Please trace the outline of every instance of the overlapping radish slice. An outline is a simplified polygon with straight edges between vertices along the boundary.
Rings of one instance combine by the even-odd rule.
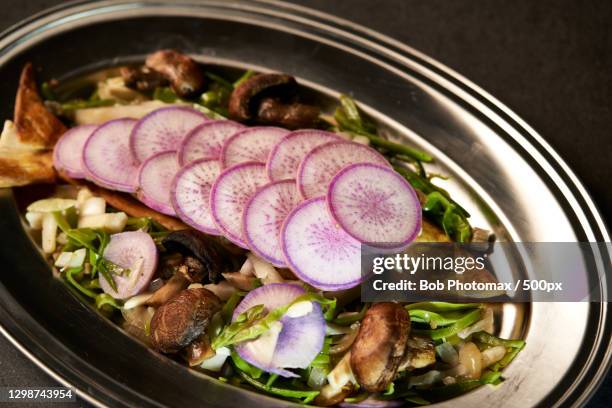
[[[266,163],[270,151],[283,137],[289,133],[286,129],[271,127],[252,127],[240,131],[231,136],[224,144],[221,152],[220,159],[223,168],[227,168],[244,162],[253,161],[262,163]]]
[[[280,237],[281,247],[287,264],[300,279],[309,284],[322,290],[333,291],[351,288],[361,283],[361,270],[360,243],[344,231],[330,216],[324,197],[317,197],[301,203],[288,215],[281,229]]]
[[[82,125],[70,129],[61,136],[55,146],[53,156],[53,162],[55,169],[71,178],[85,178],[85,173],[83,169],[82,156],[84,145],[88,138],[97,127],[94,125]]]
[[[190,131],[184,139],[179,150],[179,163],[184,166],[198,159],[219,159],[223,144],[227,139],[235,133],[244,128],[243,124],[228,120],[216,120],[214,121],[206,122],[196,127]]]
[[[291,313],[286,313],[280,320],[280,331],[274,339],[260,337],[254,340],[238,343],[235,347],[238,354],[249,363],[266,371],[286,377],[299,377],[287,369],[294,368],[306,368],[314,359],[322,349],[325,335],[325,322],[319,303],[311,302],[311,309],[304,314],[296,316]],[[250,292],[235,309],[233,316],[234,321],[242,313],[255,305],[264,305],[267,312],[288,304],[305,293],[304,289],[298,285],[278,283],[265,285]]]
[[[269,155],[266,166],[268,176],[271,181],[287,179],[295,179],[299,165],[305,155],[317,146],[333,141],[339,141],[343,139],[333,133],[319,130],[307,129],[292,132],[282,139],[274,146]]]
[[[175,151],[158,152],[141,164],[138,179],[138,183],[137,198],[149,207],[164,214],[171,215],[176,215],[172,206],[170,191],[173,179],[180,169]]]
[[[386,166],[390,166],[387,160],[379,153],[373,149],[367,146],[347,141],[335,141],[320,145],[311,150],[304,158],[300,164],[297,176],[297,182],[298,190],[304,199],[321,196],[326,194],[329,183],[336,173],[344,167],[350,164],[367,162]]]
[[[130,139],[130,148],[134,156],[139,162],[143,162],[147,159],[155,154],[163,151],[178,150],[184,138],[192,129],[208,120],[203,114],[191,108],[174,106],[158,109],[146,115],[138,121],[131,134]]]
[[[242,247],[248,249],[242,230],[242,216],[245,206],[252,195],[262,186],[267,183],[267,179],[264,164],[255,162],[246,162],[231,167],[222,172],[212,186],[210,196],[210,206],[214,222],[224,236],[237,245]]]
[[[374,246],[393,247],[401,247],[407,245],[415,239],[421,228],[421,208],[417,195],[411,186],[404,178],[388,167],[367,163],[358,163],[343,168],[332,180],[329,186],[327,196],[327,204],[333,218],[348,234],[360,241]]]
[[[129,148],[130,133],[135,125],[137,120],[125,118],[108,121],[97,128],[88,138],[83,147],[82,156],[83,169],[87,178],[99,185],[109,189],[127,192],[135,192],[137,188],[138,162],[132,155]]]
[[[294,180],[284,180],[267,184],[253,195],[246,205],[243,214],[243,231],[244,237],[250,249],[258,255],[277,267],[282,267],[286,266],[280,246],[279,236],[282,224],[289,213],[301,200],[297,192]]]
[[[210,209],[210,192],[212,185],[220,173],[221,169],[218,160],[212,159],[197,160],[185,166],[178,172],[173,181],[171,187],[171,199],[173,207],[178,217],[187,224],[196,229],[209,234],[220,235],[220,231],[215,224]]]
[[[157,266],[158,255],[156,246],[150,235],[141,231],[130,231],[112,235],[109,242],[104,251],[103,258],[112,262],[122,268],[126,269],[126,273],[122,275],[116,274],[111,274],[117,289],[116,292],[107,280],[101,276],[99,280],[101,289],[114,298],[121,299],[125,299],[135,295],[147,288],[153,276]]]

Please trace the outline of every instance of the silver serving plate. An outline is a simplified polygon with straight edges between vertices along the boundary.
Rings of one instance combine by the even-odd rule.
[[[170,46],[189,52],[206,63],[238,68],[280,71],[294,74],[322,103],[330,105],[340,93],[351,93],[390,136],[430,152],[437,159],[435,171],[452,176],[443,186],[472,213],[472,225],[492,229],[500,240],[534,242],[610,242],[610,238],[600,214],[578,179],[540,135],[500,102],[458,74],[412,48],[356,24],[309,9],[275,1],[123,1],[75,2],[43,12],[0,35],[1,117],[10,118],[19,70],[27,60],[42,68],[41,78],[71,78],[122,62],[136,60],[152,50]],[[81,396],[94,404],[113,406],[286,406],[290,403],[226,385],[150,351],[87,306],[50,275],[50,269],[25,231],[12,190],[0,190],[0,232],[4,239],[0,254],[3,266],[0,278],[0,330],[15,346],[59,382],[76,387]],[[610,361],[610,329],[607,303],[586,302],[578,303],[537,303],[499,306],[497,334],[525,338],[528,346],[504,372],[505,382],[497,388],[485,386],[439,406],[553,407],[583,405],[605,375]],[[611,262],[605,247],[598,256],[605,265]],[[599,288],[598,299],[607,296],[605,277]]]

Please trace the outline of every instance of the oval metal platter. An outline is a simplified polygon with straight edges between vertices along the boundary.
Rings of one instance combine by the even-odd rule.
[[[41,13],[0,35],[0,117],[10,119],[19,72],[26,60],[41,68],[40,79],[57,78],[67,80],[124,62],[141,60],[147,52],[168,47],[180,49],[207,63],[232,68],[287,72],[295,76],[316,98],[329,107],[341,92],[353,95],[390,136],[430,152],[436,159],[436,171],[452,177],[444,185],[473,215],[471,224],[493,230],[500,240],[534,242],[610,242],[610,238],[600,214],[575,175],[539,134],[500,102],[458,74],[415,50],[360,26],[313,10],[274,1],[201,1],[194,2],[121,1],[75,2]],[[290,403],[223,384],[153,352],[96,313],[58,281],[26,231],[13,190],[0,190],[0,233],[4,240],[0,248],[0,330],[19,350],[63,384],[74,386],[83,398],[99,406],[286,406]],[[501,308],[498,332],[506,336],[522,336],[528,346],[504,372],[505,382],[495,389],[486,386],[440,405],[445,406],[549,407],[582,405],[605,375],[610,359],[610,326],[606,302],[507,304]],[[610,264],[609,252],[597,254],[603,262]],[[602,282],[598,299],[606,295],[606,283]]]

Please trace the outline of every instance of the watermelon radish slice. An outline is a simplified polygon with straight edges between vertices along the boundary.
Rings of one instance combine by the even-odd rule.
[[[301,203],[288,215],[281,229],[280,238],[281,246],[287,265],[301,280],[321,290],[332,291],[347,289],[358,285],[361,281],[361,269],[360,242],[349,235],[330,217],[324,197],[317,197]]]
[[[222,235],[214,222],[210,209],[210,192],[212,185],[220,173],[221,169],[218,160],[212,159],[197,160],[187,165],[180,170],[175,177],[172,183],[170,192],[172,205],[178,217],[192,227],[203,232],[214,235]]]
[[[277,144],[283,137],[289,133],[286,129],[271,127],[253,127],[239,131],[226,140],[221,151],[220,160],[223,168],[227,168],[244,162],[253,161],[262,163],[266,163],[269,153],[275,144]]]
[[[327,197],[327,204],[333,218],[347,233],[359,241],[375,246],[392,247],[404,247],[415,239],[421,228],[421,208],[417,195],[412,187],[404,178],[388,167],[367,163],[359,163],[345,167],[334,177],[329,186]]]
[[[243,229],[244,237],[250,249],[258,255],[277,267],[286,267],[280,247],[279,235],[282,224],[289,213],[301,200],[297,191],[294,180],[284,180],[267,184],[253,195],[246,205],[243,215]]]
[[[325,335],[325,322],[320,305],[312,301],[312,311],[295,318],[286,313],[280,320],[282,328],[278,336],[274,350],[268,350],[261,346],[261,338],[239,343],[235,347],[238,354],[249,363],[270,373],[274,373],[286,377],[299,377],[287,369],[292,368],[306,368],[314,359],[322,349]],[[251,291],[234,310],[233,321],[240,314],[252,307],[258,305],[264,305],[267,312],[288,304],[298,297],[306,293],[304,289],[297,285],[281,283],[265,285]]]
[[[83,169],[88,179],[101,186],[109,189],[132,193],[136,191],[137,187],[138,163],[132,155],[129,148],[129,140],[130,134],[137,121],[133,119],[124,118],[109,121],[97,128],[89,137],[83,146],[82,159]]]
[[[304,199],[325,195],[330,181],[337,172],[347,165],[362,162],[379,164],[390,167],[388,161],[379,153],[373,149],[364,145],[346,141],[334,141],[316,147],[307,154],[300,164],[297,177],[297,184],[299,192]]]
[[[140,200],[149,207],[164,214],[171,215],[176,215],[172,206],[170,191],[173,179],[180,169],[175,151],[158,152],[141,164],[138,179],[139,188],[136,194],[139,200]]]
[[[295,179],[299,165],[306,154],[316,147],[325,143],[342,140],[339,136],[333,133],[319,130],[307,129],[292,132],[274,146],[269,155],[266,167],[269,179],[272,181],[287,179]]]
[[[93,125],[82,125],[70,129],[64,133],[55,145],[53,157],[53,163],[56,170],[72,178],[79,179],[85,178],[85,173],[83,169],[82,158],[83,148],[88,138],[98,126]]]
[[[112,288],[110,284],[104,277],[100,276],[99,279],[100,286],[104,292],[117,299],[125,299],[133,296],[147,289],[156,269],[158,256],[156,245],[150,235],[141,231],[130,231],[112,235],[109,242],[104,251],[103,258],[129,271],[126,275],[111,274],[115,283],[117,291]]]
[[[171,106],[158,109],[142,117],[132,131],[130,138],[130,148],[135,158],[141,163],[156,153],[164,151],[177,150],[184,138],[192,129],[206,121],[207,119],[203,114],[191,108]]]
[[[247,249],[249,249],[242,232],[242,216],[245,206],[250,198],[257,190],[260,187],[267,183],[264,164],[255,162],[247,162],[229,168],[222,172],[212,186],[210,196],[210,206],[214,222],[224,236],[237,245]]]
[[[189,132],[183,141],[179,151],[179,161],[182,166],[199,159],[218,159],[221,153],[222,147],[225,141],[236,132],[244,128],[243,124],[228,120],[216,120],[214,121],[206,122],[196,127]]]

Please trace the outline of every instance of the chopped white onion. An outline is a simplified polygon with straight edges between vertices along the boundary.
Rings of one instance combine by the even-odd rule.
[[[30,228],[37,230],[42,228],[43,219],[44,217],[44,213],[36,212],[26,212],[25,217],[29,224]]]
[[[39,200],[34,202],[27,207],[27,212],[32,212],[51,213],[59,211],[64,211],[70,208],[75,206],[77,202],[73,199],[60,198],[54,197],[56,198],[48,198]]]
[[[57,267],[61,268],[66,267],[69,263],[74,253],[70,252],[61,252],[57,258],[54,264]]]
[[[352,141],[359,144],[368,145],[370,144],[370,140],[365,136],[361,135],[357,135],[353,137]]]
[[[110,213],[84,216],[79,219],[78,226],[80,228],[102,229],[109,233],[117,233],[123,231],[127,223],[128,217],[124,212],[118,212],[116,213]]]
[[[42,226],[42,247],[44,252],[48,254],[53,253],[56,249],[56,239],[57,235],[58,225],[52,213],[48,213],[44,215]]]
[[[80,212],[79,214],[82,216],[98,215],[106,213],[106,201],[101,197],[91,197],[86,199],[79,208]]]
[[[80,188],[77,194],[77,200],[76,198],[77,203],[76,205],[78,209],[81,209],[86,200],[92,197],[94,197],[93,193],[87,188]]]
[[[230,350],[226,347],[222,347],[214,351],[215,355],[212,357],[203,361],[201,365],[201,368],[215,372],[220,371],[223,365],[230,354]]]
[[[252,263],[254,268],[254,272],[255,276],[261,280],[263,284],[278,283],[284,282],[282,277],[274,267],[273,265],[252,254],[248,254],[248,259],[250,259]]]

